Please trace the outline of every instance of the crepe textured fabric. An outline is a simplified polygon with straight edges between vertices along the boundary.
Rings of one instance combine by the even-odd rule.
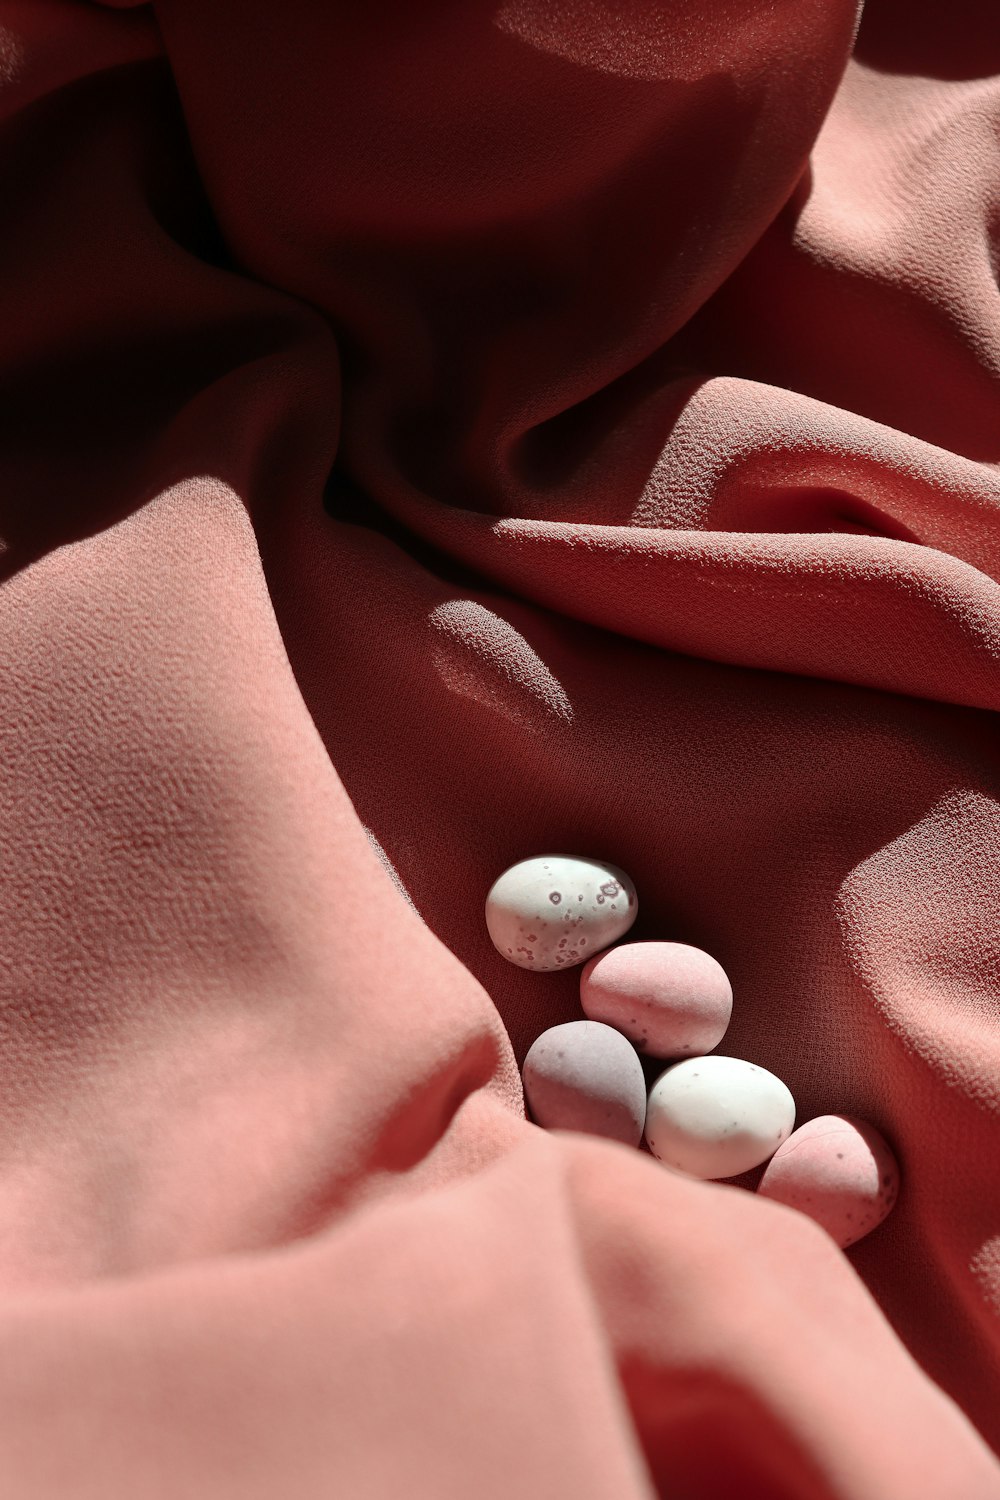
[[[67,0],[0,0],[0,1490],[21,1500],[312,1500],[321,1496],[565,1500],[983,1500],[1000,1495],[1000,754],[1000,31],[990,5],[873,0],[860,25],[851,0],[463,0],[103,5]],[[488,885],[512,861],[547,849],[603,856],[629,870],[641,897],[634,937],[694,942],[725,964],[736,996],[724,1050],[777,1071],[806,1119],[833,1110],[873,1120],[900,1156],[904,1190],[889,1221],[845,1254],[805,1218],[733,1186],[688,1180],[619,1145],[538,1129],[525,1119],[517,1065],[541,1029],[578,1016],[578,973],[531,976],[493,952],[481,913]]]

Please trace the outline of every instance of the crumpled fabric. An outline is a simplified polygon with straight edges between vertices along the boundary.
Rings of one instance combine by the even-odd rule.
[[[396,1500],[717,1500],[987,1500],[1000,1495],[1000,421],[1000,26],[977,0],[854,0],[343,0],[158,0],[152,5],[0,0],[0,1488],[21,1500]],[[578,971],[534,976],[499,957],[482,920],[488,886],[513,861],[550,850],[608,858],[636,880],[640,916],[629,937],[695,943],[726,966],[736,1000],[723,1050],[771,1069],[793,1090],[800,1120],[846,1111],[877,1124],[901,1161],[903,1192],[886,1224],[845,1253],[805,1217],[732,1184],[693,1181],[626,1147],[528,1121],[517,1067],[542,1029],[579,1016]]]

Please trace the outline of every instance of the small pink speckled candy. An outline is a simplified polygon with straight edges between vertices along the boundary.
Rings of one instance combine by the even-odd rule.
[[[522,1071],[525,1095],[534,1121],[545,1128],[572,1130],[607,1137],[635,1147],[640,1143],[645,1119],[646,1094],[643,1070],[634,1050],[618,1030],[586,1019],[561,1024],[544,1031],[529,1049]]]
[[[850,1116],[825,1115],[807,1122],[791,1134],[770,1160],[757,1189],[759,1194],[801,1211],[824,1227],[841,1248],[846,1248],[876,1228],[893,1209],[899,1190],[899,1169],[890,1147],[873,1125]]]
[[[611,1025],[624,1034],[641,1053],[663,1058],[698,1056],[710,1051],[722,1040],[731,1019],[733,1000],[731,985],[721,965],[707,953],[695,947],[675,942],[648,941],[620,945],[590,959],[581,974],[581,1005],[587,1017]]]

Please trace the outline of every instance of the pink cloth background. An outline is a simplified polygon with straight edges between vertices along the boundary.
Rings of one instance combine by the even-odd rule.
[[[364,0],[158,0],[154,6],[0,0],[0,1490],[21,1500],[303,1500],[330,1496],[560,1500],[981,1500],[1000,1495],[1000,755],[1000,21],[988,3],[872,0],[857,36],[854,0]],[[498,958],[481,919],[488,885],[514,859],[551,849],[609,857],[638,882],[637,937],[694,942],[726,965],[737,999],[725,1050],[773,1068],[794,1090],[801,1119],[843,1110],[875,1121],[899,1153],[905,1185],[891,1220],[845,1255],[804,1218],[728,1185],[695,1183],[622,1146],[538,1130],[524,1119],[517,1064],[542,1028],[578,1015],[578,974],[530,976]]]

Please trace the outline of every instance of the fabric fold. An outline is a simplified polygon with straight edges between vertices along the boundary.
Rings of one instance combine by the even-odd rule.
[[[1000,1140],[998,380],[998,64],[989,16],[888,0],[789,3],[482,0],[332,6],[0,0],[0,1319],[0,1477],[23,1500],[361,1496],[797,1500],[989,1500],[1000,1495],[1000,1201],[992,1176]],[[724,1048],[782,1076],[803,1120],[840,1111],[873,1121],[899,1156],[903,1188],[891,1218],[844,1254],[805,1218],[731,1184],[696,1183],[625,1147],[538,1129],[526,1118],[517,1066],[541,1030],[579,1015],[578,972],[527,975],[494,951],[482,920],[486,891],[507,864],[546,850],[605,857],[628,871],[640,894],[633,940],[674,939],[711,951],[731,976],[736,1005]]]

